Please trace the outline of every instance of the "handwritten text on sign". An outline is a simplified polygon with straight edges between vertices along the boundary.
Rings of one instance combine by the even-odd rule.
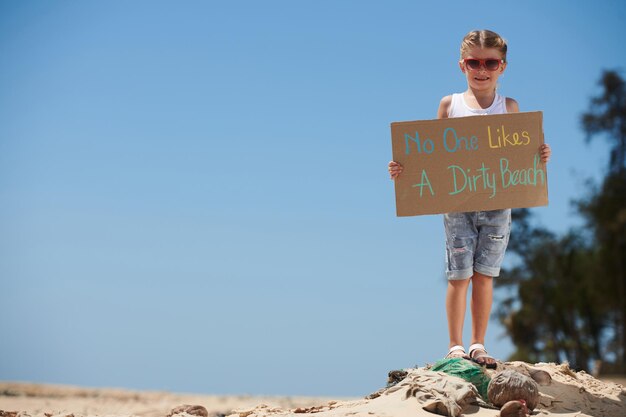
[[[507,114],[391,123],[393,158],[404,167],[404,171],[395,182],[397,215],[401,216],[539,206],[548,204],[546,166],[540,161],[539,148],[544,143],[541,112]]]

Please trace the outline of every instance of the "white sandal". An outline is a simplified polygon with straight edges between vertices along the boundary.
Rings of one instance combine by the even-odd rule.
[[[454,345],[456,346],[451,347],[445,357],[445,359],[454,358],[463,358],[467,359],[468,357],[466,352],[463,346],[459,345]],[[454,354],[457,352],[461,352],[463,354]]]

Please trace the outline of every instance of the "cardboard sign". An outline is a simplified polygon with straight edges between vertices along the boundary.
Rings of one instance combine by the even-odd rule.
[[[397,122],[391,124],[393,159],[404,167],[402,174],[395,180],[396,207],[398,216],[402,216],[540,206],[548,204],[547,187],[547,169],[540,159],[539,148],[544,142],[541,111],[419,121]]]

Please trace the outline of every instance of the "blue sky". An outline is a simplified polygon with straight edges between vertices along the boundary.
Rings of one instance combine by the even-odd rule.
[[[381,2],[333,1],[0,1],[0,335],[0,379],[220,394],[250,394],[360,396],[384,386],[387,370],[435,362],[447,349],[442,219],[438,216],[395,218],[393,186],[385,170],[391,155],[389,123],[395,121],[434,118],[440,97],[466,88],[457,64],[460,40],[470,29],[491,28],[509,40],[508,69],[500,81],[501,93],[517,99],[523,111],[543,110],[545,138],[554,148],[549,170],[549,207],[532,209],[540,222],[558,233],[578,223],[569,202],[586,193],[585,178],[599,178],[606,164],[606,145],[600,140],[586,146],[579,122],[603,69],[625,69],[626,5],[620,1],[489,2],[485,3],[395,1]],[[494,319],[486,342],[490,352],[504,359],[513,349]]]

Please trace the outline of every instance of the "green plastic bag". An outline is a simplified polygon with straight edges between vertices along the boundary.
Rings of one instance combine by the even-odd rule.
[[[459,377],[473,384],[477,389],[481,397],[487,402],[487,389],[491,378],[486,374],[480,366],[462,358],[446,358],[438,361],[431,369],[431,371],[440,372]]]

